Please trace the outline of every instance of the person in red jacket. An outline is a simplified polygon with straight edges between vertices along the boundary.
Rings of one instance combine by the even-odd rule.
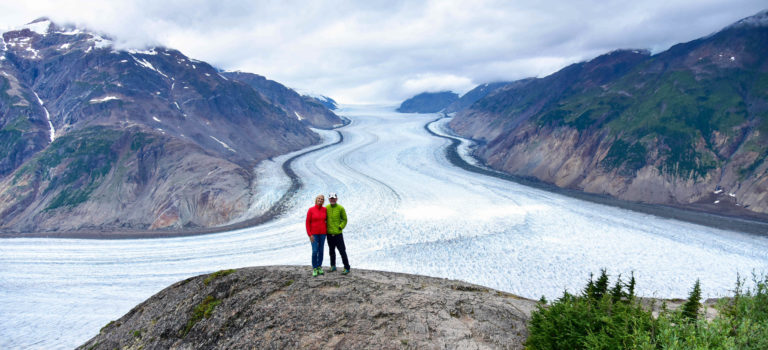
[[[322,269],[323,253],[327,229],[326,223],[327,219],[327,212],[325,207],[323,207],[324,200],[324,196],[321,194],[315,198],[315,205],[308,209],[306,220],[306,230],[310,240],[312,248],[312,257],[313,277],[325,274]]]

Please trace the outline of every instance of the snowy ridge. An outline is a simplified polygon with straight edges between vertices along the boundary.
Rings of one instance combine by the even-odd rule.
[[[51,120],[49,111],[47,109],[44,105],[44,103],[41,99],[36,92],[33,91],[34,94],[38,101],[38,102],[43,109],[46,115],[46,119],[49,125],[50,129],[50,141],[53,142],[55,138],[55,130]]]

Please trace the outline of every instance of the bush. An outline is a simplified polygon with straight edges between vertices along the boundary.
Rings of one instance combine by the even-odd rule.
[[[634,276],[629,284],[623,284],[620,278],[609,292],[608,274],[603,270],[596,281],[590,280],[581,295],[573,295],[567,292],[549,307],[541,304],[533,314],[529,326],[530,335],[525,345],[532,349],[608,349],[635,348],[637,337],[652,330],[654,321],[650,312],[645,311],[634,297]]]
[[[643,308],[634,296],[634,276],[627,285],[622,283],[620,277],[612,289],[608,290],[607,275],[604,269],[596,282],[590,279],[583,293],[577,296],[566,293],[552,305],[547,306],[542,303],[532,315],[529,327],[530,334],[525,346],[531,349],[768,349],[768,275],[761,278],[753,275],[754,289],[745,288],[742,280],[738,276],[734,297],[721,299],[717,306],[719,315],[710,321],[698,317],[701,293],[700,284],[698,280],[694,286],[685,305],[678,310],[663,309],[655,320],[651,312]]]

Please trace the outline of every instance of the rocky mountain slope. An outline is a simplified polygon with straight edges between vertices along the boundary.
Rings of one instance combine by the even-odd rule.
[[[357,270],[346,276],[332,273],[312,278],[307,267],[274,266],[227,270],[188,279],[170,286],[139,305],[121,318],[106,325],[99,334],[82,345],[79,349],[111,349],[115,348],[176,349],[203,348],[229,349],[240,348],[274,349],[283,348],[447,348],[451,349],[486,348],[521,349],[527,335],[526,322],[537,302],[468,283],[429,277],[377,271]]]
[[[281,107],[288,115],[293,114],[295,117],[309,125],[324,128],[330,128],[342,125],[341,121],[338,116],[331,111],[321,102],[314,98],[300,95],[296,92],[276,82],[256,74],[243,72],[221,72],[223,76],[242,82],[252,87],[266,98],[270,102]],[[332,103],[332,100],[326,100],[326,103]]]
[[[406,100],[397,108],[397,112],[404,113],[435,113],[442,110],[452,103],[459,99],[459,96],[455,93],[448,91],[434,93],[424,92]]]
[[[502,87],[456,115],[450,125],[457,133],[481,142],[475,154],[493,168],[517,175],[534,178],[563,187],[610,195],[625,200],[670,204],[727,214],[755,216],[765,220],[768,210],[768,92],[768,10],[707,37],[674,46],[667,51],[654,55],[638,50],[615,51],[586,62],[574,64],[544,78],[522,80]]]
[[[176,50],[158,47],[143,51],[117,50],[107,37],[77,28],[58,26],[43,18],[20,29],[2,34],[0,42],[0,218],[0,232],[35,232],[87,230],[175,230],[222,225],[241,215],[251,203],[252,167],[261,160],[305,147],[320,140],[307,126],[326,127],[342,122],[332,112],[298,101],[287,105],[273,102],[247,84],[228,78],[206,63],[191,59]],[[318,111],[305,113],[308,121],[301,121],[294,109]],[[281,92],[291,96],[292,91],[285,89],[274,93],[273,99],[279,99]]]

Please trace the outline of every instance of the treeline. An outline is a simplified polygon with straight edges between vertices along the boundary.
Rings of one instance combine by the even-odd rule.
[[[525,345],[530,349],[768,349],[768,276],[753,275],[754,287],[745,287],[744,280],[738,275],[733,298],[721,298],[715,306],[718,313],[711,321],[706,318],[701,306],[701,287],[698,279],[692,288],[686,303],[674,310],[667,308],[666,302],[662,303],[660,312],[654,317],[652,307],[644,306],[635,295],[635,279],[633,274],[627,282],[623,282],[620,275],[612,286],[606,271],[602,270],[600,276],[595,280],[593,275],[581,293],[572,295],[566,291],[561,298],[550,304],[542,297],[537,310],[533,312],[529,327],[530,334]]]

